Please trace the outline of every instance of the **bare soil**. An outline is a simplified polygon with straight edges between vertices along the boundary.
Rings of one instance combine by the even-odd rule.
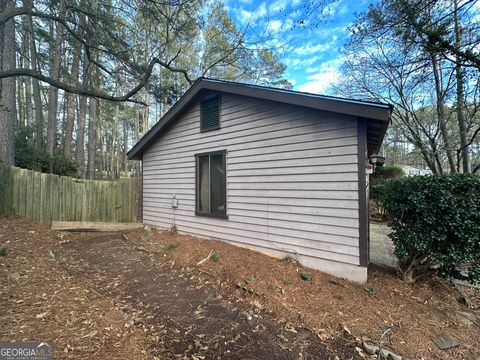
[[[438,279],[409,286],[383,269],[371,269],[369,282],[361,286],[301,266],[292,260],[281,260],[215,240],[206,240],[153,229],[138,230],[124,234],[66,233],[51,231],[46,226],[18,219],[0,219],[0,246],[7,247],[7,256],[0,256],[0,341],[37,340],[54,341],[56,358],[141,359],[224,359],[354,359],[369,358],[360,348],[362,340],[368,339],[410,359],[480,359],[479,290],[462,287],[476,309],[468,308],[460,302],[458,290]],[[438,335],[446,335],[458,341],[459,346],[445,351],[438,349],[432,340]],[[301,280],[301,273],[310,273],[314,278],[310,281]],[[214,251],[215,255],[197,265]]]

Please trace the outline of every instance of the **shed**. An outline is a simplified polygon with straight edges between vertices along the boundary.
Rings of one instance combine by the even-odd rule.
[[[389,122],[392,108],[387,104],[345,99],[253,85],[200,78],[179,100],[140,140],[128,153],[129,159],[143,161],[143,223],[156,227],[169,228],[174,224],[180,232],[202,237],[222,240],[278,257],[293,256],[306,266],[357,282],[366,282],[369,259],[368,191],[368,156],[378,152]]]

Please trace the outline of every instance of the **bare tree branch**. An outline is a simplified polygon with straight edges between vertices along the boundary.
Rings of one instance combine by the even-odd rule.
[[[67,92],[85,96],[94,97],[116,102],[122,102],[126,101],[146,105],[144,102],[131,98],[147,85],[149,79],[155,65],[158,64],[171,71],[182,74],[187,82],[192,85],[194,81],[189,76],[187,71],[183,69],[179,69],[172,66],[173,59],[167,63],[155,57],[149,64],[142,78],[137,85],[125,94],[121,96],[113,96],[101,91],[95,90],[80,86],[76,86],[57,80],[51,78],[34,69],[18,68],[1,72],[0,73],[0,79],[21,76],[26,76],[35,78]]]

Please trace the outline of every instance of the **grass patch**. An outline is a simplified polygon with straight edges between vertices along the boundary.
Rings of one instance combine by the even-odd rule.
[[[215,262],[217,262],[221,259],[221,255],[219,251],[215,250],[214,250],[211,256],[211,260]]]
[[[249,274],[251,275],[247,275],[244,279],[244,281],[248,284],[255,280],[255,274]]]
[[[161,243],[156,245],[156,252],[159,253],[164,253],[164,252],[177,249],[180,245],[179,243]]]
[[[310,273],[301,273],[300,276],[302,280],[307,281],[311,281],[313,277],[314,276]]]

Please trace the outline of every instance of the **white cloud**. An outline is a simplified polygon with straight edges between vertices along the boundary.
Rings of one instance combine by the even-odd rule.
[[[340,74],[338,73],[321,73],[314,75],[315,79],[307,82],[297,87],[298,92],[299,91],[320,94],[324,94],[329,87],[334,84],[338,82]]]
[[[280,20],[273,20],[267,23],[269,24],[267,25],[270,30],[275,31],[275,32],[280,30],[281,29],[283,24],[282,23]]]
[[[322,53],[333,49],[337,43],[338,38],[335,34],[331,40],[331,41],[323,43],[314,44],[312,43],[308,43],[302,46],[292,49],[295,53],[297,55],[308,55]]]
[[[243,25],[247,24],[248,22],[252,22],[253,20],[257,20],[263,17],[267,14],[267,8],[265,4],[266,3],[261,3],[258,7],[257,9],[252,9],[251,11],[244,9],[246,8],[240,7],[234,8],[234,13],[239,22]],[[246,3],[245,1],[242,2]]]
[[[322,15],[332,18],[338,15],[342,15],[346,14],[349,10],[348,6],[347,5],[343,3],[343,0],[339,0],[330,3],[325,6],[322,11]]]
[[[344,15],[348,13],[349,11],[349,9],[347,5],[342,5],[339,10],[338,14],[340,15]]]
[[[286,1],[284,0],[276,0],[278,1],[273,1],[268,7],[269,11],[273,12],[277,12],[285,7],[286,3]]]
[[[307,73],[312,74],[306,77],[308,81],[296,87],[297,90],[307,92],[321,94],[326,92],[331,85],[336,84],[339,80],[341,75],[340,71],[340,67],[344,60],[343,57],[340,56],[329,61],[322,63],[320,66],[307,68]]]
[[[335,52],[338,47],[340,47],[337,35],[332,35],[329,41],[313,42],[311,41],[307,43],[302,43],[295,46],[291,46],[289,50],[291,54],[301,57],[305,57],[313,55],[321,55],[327,52]]]
[[[475,23],[480,21],[480,2],[474,2],[472,5],[470,12],[470,13],[472,17],[470,21],[472,22],[470,23]]]
[[[294,20],[290,18],[287,18],[284,24],[284,28],[286,29],[290,29],[292,28],[294,24]]]
[[[255,12],[258,17],[260,18],[266,15],[267,13],[267,8],[265,2],[262,2],[258,8]]]
[[[292,58],[286,58],[284,61],[285,65],[287,65],[287,67],[296,68],[303,68],[311,66],[319,60],[321,58],[318,56],[314,56],[306,59]]]
[[[241,9],[237,9],[237,17],[239,21],[243,24],[246,24],[252,19],[253,13],[244,9],[245,8],[239,8]]]
[[[321,39],[329,39],[333,36],[336,36],[341,38],[348,34],[348,27],[351,25],[350,24],[339,26],[332,27],[320,26],[319,27],[319,28],[313,31],[314,35],[319,37],[317,38]]]
[[[284,61],[285,64],[290,67],[290,66],[293,67],[299,64],[301,60],[299,59],[286,58]]]

